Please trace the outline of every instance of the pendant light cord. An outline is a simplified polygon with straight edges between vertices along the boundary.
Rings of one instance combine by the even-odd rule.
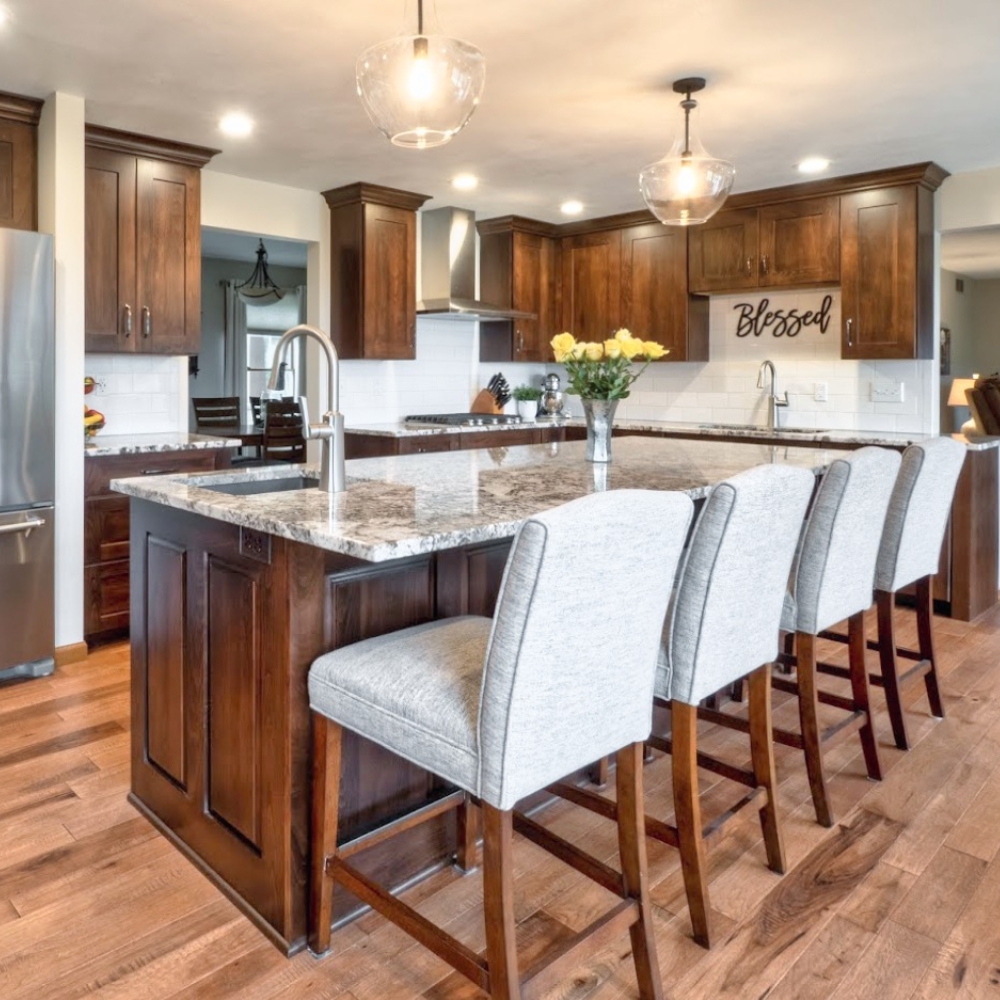
[[[685,117],[684,128],[684,149],[681,156],[690,157],[691,153],[690,144],[690,114],[691,110],[697,107],[697,102],[691,98],[691,92],[686,92],[685,99],[681,102],[681,106],[684,110]]]
[[[423,0],[418,0],[417,4],[418,14],[418,35],[423,35],[424,33],[423,27],[424,23],[423,12]]]

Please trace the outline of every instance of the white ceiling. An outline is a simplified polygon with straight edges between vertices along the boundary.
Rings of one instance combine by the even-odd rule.
[[[56,89],[84,95],[94,123],[222,148],[211,169],[317,190],[363,179],[423,193],[476,209],[481,217],[510,211],[556,221],[561,200],[579,197],[589,217],[640,207],[636,172],[668,149],[678,117],[669,81],[683,75],[706,75],[700,124],[709,150],[736,161],[738,190],[794,182],[793,164],[808,153],[828,156],[835,174],[932,159],[954,172],[1000,164],[1000,58],[1000,4],[995,0],[582,0],[510,0],[502,5],[464,0],[438,0],[443,29],[480,45],[487,57],[484,99],[468,128],[446,147],[426,151],[396,150],[367,121],[354,90],[354,59],[366,47],[402,27],[402,0],[7,0],[13,19],[0,40],[0,88],[41,97]],[[232,109],[246,110],[258,122],[250,140],[225,139],[217,130],[218,117]],[[448,179],[459,171],[473,171],[483,179],[476,193],[452,194]]]
[[[989,279],[1000,278],[1000,227],[985,227],[977,229],[956,230],[941,234],[941,267],[975,279]]]
[[[202,227],[201,234],[202,257],[247,262],[247,275],[251,272],[256,263],[256,257],[259,237],[237,232],[209,227]],[[280,266],[306,268],[307,262],[308,245],[303,242],[267,237],[265,243],[268,267]]]

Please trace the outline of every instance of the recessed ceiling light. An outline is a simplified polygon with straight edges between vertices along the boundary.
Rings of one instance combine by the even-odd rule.
[[[219,123],[219,128],[225,135],[235,138],[245,138],[251,134],[255,124],[246,114],[239,112],[232,112],[223,116]]]
[[[797,168],[801,173],[812,174],[823,172],[830,167],[830,160],[819,156],[809,156],[798,163]]]
[[[563,214],[570,215],[579,215],[584,209],[584,205],[579,200],[567,200],[560,206],[560,210]]]
[[[470,191],[475,189],[478,185],[478,177],[471,174],[458,174],[452,180],[452,185],[455,189],[463,191]]]

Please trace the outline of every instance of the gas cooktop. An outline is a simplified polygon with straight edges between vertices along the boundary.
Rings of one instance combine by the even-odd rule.
[[[516,425],[522,422],[520,416],[501,414],[464,413],[451,413],[449,414],[410,415],[404,418],[404,425],[408,427],[433,427],[437,426],[478,427]]]

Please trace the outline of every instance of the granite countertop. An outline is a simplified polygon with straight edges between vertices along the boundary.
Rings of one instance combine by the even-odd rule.
[[[807,428],[780,428],[772,430],[759,426],[625,419],[618,419],[613,423],[616,430],[654,433],[666,436],[695,435],[712,439],[724,438],[773,440],[840,445],[903,447],[936,436],[921,433],[859,430],[827,430]],[[477,427],[458,427],[450,426],[413,428],[404,426],[402,422],[363,424],[347,427],[347,433],[398,438],[486,431],[498,432],[528,429],[542,430],[563,427],[582,427],[586,424],[581,416],[557,421],[542,420],[532,423]],[[1000,447],[1000,437],[968,437],[956,433],[953,437],[973,450],[985,450]]]
[[[130,454],[157,453],[194,449],[199,450],[241,447],[241,442],[237,440],[190,433],[184,433],[172,433],[120,435],[99,435],[85,443],[85,456],[90,457],[99,457]]]
[[[311,489],[235,497],[203,488],[210,485],[298,476],[303,466],[259,467],[238,472],[194,473],[116,480],[110,485],[118,492],[369,561],[378,562],[512,536],[523,519],[583,495],[605,489],[636,488],[685,491],[694,498],[704,497],[714,483],[762,463],[792,464],[820,472],[837,454],[823,449],[741,443],[629,437],[615,439],[611,465],[588,464],[583,441],[356,460],[347,462],[347,491],[334,495]]]

